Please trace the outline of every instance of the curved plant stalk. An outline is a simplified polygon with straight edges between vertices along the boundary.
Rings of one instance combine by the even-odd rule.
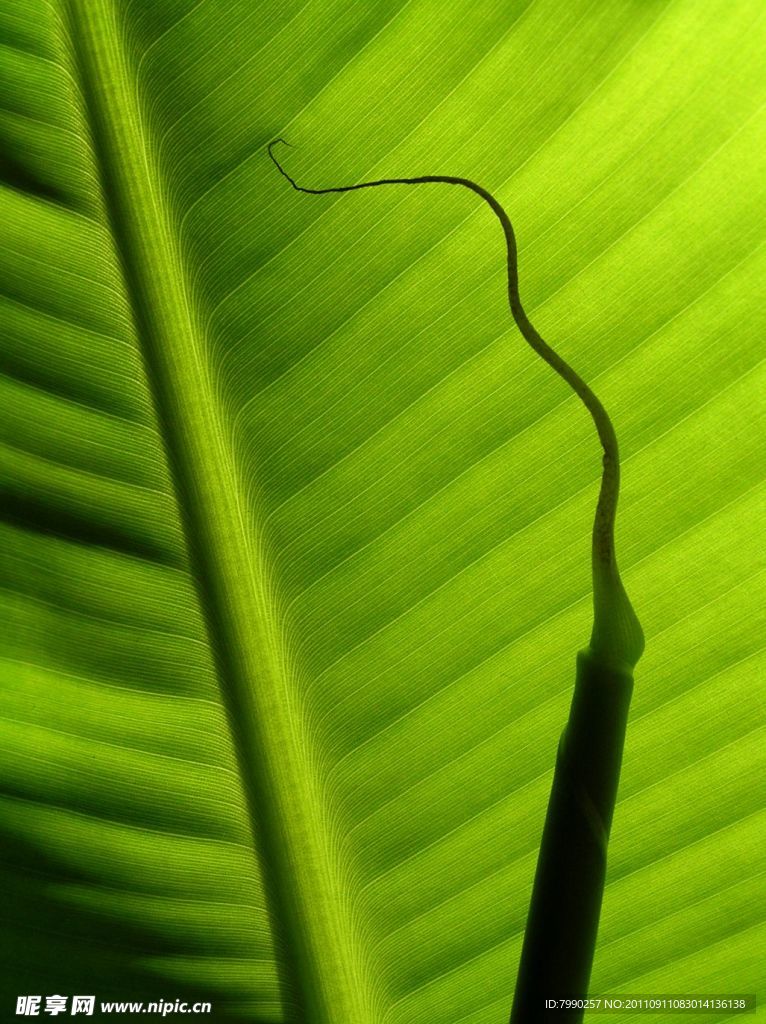
[[[520,300],[516,240],[509,216],[493,194],[469,179],[444,175],[388,178],[329,188],[308,188],[298,185],[275,156],[274,148],[286,140],[276,139],[267,146],[272,161],[296,191],[313,195],[340,193],[387,185],[447,184],[465,187],[480,197],[492,209],[504,232],[507,254],[508,299],[512,316],[525,340],[576,392],[593,419],[603,451],[603,470],[592,535],[593,625],[589,646],[578,654],[575,689],[568,721],[561,737],[526,928],[510,1024],[522,1024],[547,1019],[546,1000],[587,995],[604,885],[607,844],[616,797],[634,668],[644,649],[643,633],[621,581],[615,557],[614,528],[619,489],[619,455],[615,431],[606,410],[589,386],[540,336],[527,317]],[[581,1021],[583,1010],[555,1011],[556,1021]]]

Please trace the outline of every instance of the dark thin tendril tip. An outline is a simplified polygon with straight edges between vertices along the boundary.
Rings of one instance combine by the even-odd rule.
[[[522,335],[535,352],[551,366],[577,394],[591,415],[604,452],[601,483],[592,536],[592,552],[594,623],[590,644],[591,650],[610,664],[634,666],[641,655],[644,644],[642,630],[620,579],[614,549],[614,528],[619,491],[619,456],[616,435],[611,421],[604,407],[593,391],[568,363],[542,339],[527,317],[520,299],[518,277],[517,245],[511,221],[505,209],[491,193],[470,179],[444,175],[427,175],[405,178],[386,178],[349,185],[323,188],[307,188],[299,185],[282,166],[274,153],[274,147],[280,144],[289,146],[285,139],[277,138],[268,145],[268,154],[280,173],[296,191],[313,195],[347,192],[386,185],[410,185],[438,183],[465,187],[480,197],[491,209],[500,223],[505,236],[507,255],[508,298],[511,314]]]
[[[296,191],[303,191],[294,180],[287,172],[274,154],[274,147],[280,144],[292,148],[292,144],[280,137],[269,143],[267,148],[270,157],[272,161],[277,168],[279,172],[291,185]]]

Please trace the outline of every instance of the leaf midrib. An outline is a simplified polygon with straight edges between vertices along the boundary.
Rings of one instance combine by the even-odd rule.
[[[291,960],[281,964],[283,988],[315,1024],[373,1024],[379,1002],[354,929],[329,811],[315,769],[285,632],[265,554],[263,537],[248,503],[224,411],[219,404],[205,339],[157,162],[133,87],[134,79],[114,0],[69,0],[67,12],[75,62],[79,73],[108,219],[121,259],[138,338],[169,462],[198,595],[215,655],[221,696],[232,733],[254,834],[253,850],[266,876],[280,955]]]

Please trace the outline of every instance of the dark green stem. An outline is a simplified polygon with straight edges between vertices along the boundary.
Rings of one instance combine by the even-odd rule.
[[[592,535],[593,625],[589,647],[578,656],[577,681],[568,723],[561,738],[519,972],[511,1024],[521,1024],[546,1019],[545,997],[586,995],[603,892],[608,836],[615,802],[634,667],[644,648],[643,632],[619,577],[614,546],[614,529],[619,490],[619,454],[615,431],[604,406],[586,383],[540,336],[526,316],[519,294],[517,246],[511,220],[497,199],[479,184],[462,177],[438,175],[382,179],[329,188],[306,188],[298,185],[277,160],[273,147],[287,142],[279,138],[268,145],[270,158],[296,191],[314,195],[347,192],[386,185],[448,184],[468,188],[489,206],[502,226],[506,244],[508,300],[512,316],[525,340],[575,391],[592,417],[603,451],[602,476]],[[557,1020],[579,1021],[582,1012],[557,1016]]]
[[[633,685],[632,672],[608,666],[588,650],[578,654],[575,688],[568,721],[560,740],[526,928],[511,1018],[512,1024],[529,1024],[550,1019],[565,1024],[582,1021],[583,1009],[546,1010],[546,999],[582,998],[587,995],[606,872],[607,845],[617,791],[627,718]]]

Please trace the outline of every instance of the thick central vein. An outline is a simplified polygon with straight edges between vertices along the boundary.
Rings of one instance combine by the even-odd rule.
[[[171,462],[198,590],[218,663],[222,700],[228,712],[268,890],[278,924],[280,955],[290,957],[288,984],[297,991],[303,1014],[317,1024],[371,1024],[376,1019],[374,993],[353,928],[348,891],[336,853],[337,847],[304,720],[260,532],[247,500],[226,419],[219,400],[207,346],[194,305],[158,168],[135,95],[135,81],[122,34],[117,0],[69,0],[69,17],[110,219],[121,254],[147,369]]]

